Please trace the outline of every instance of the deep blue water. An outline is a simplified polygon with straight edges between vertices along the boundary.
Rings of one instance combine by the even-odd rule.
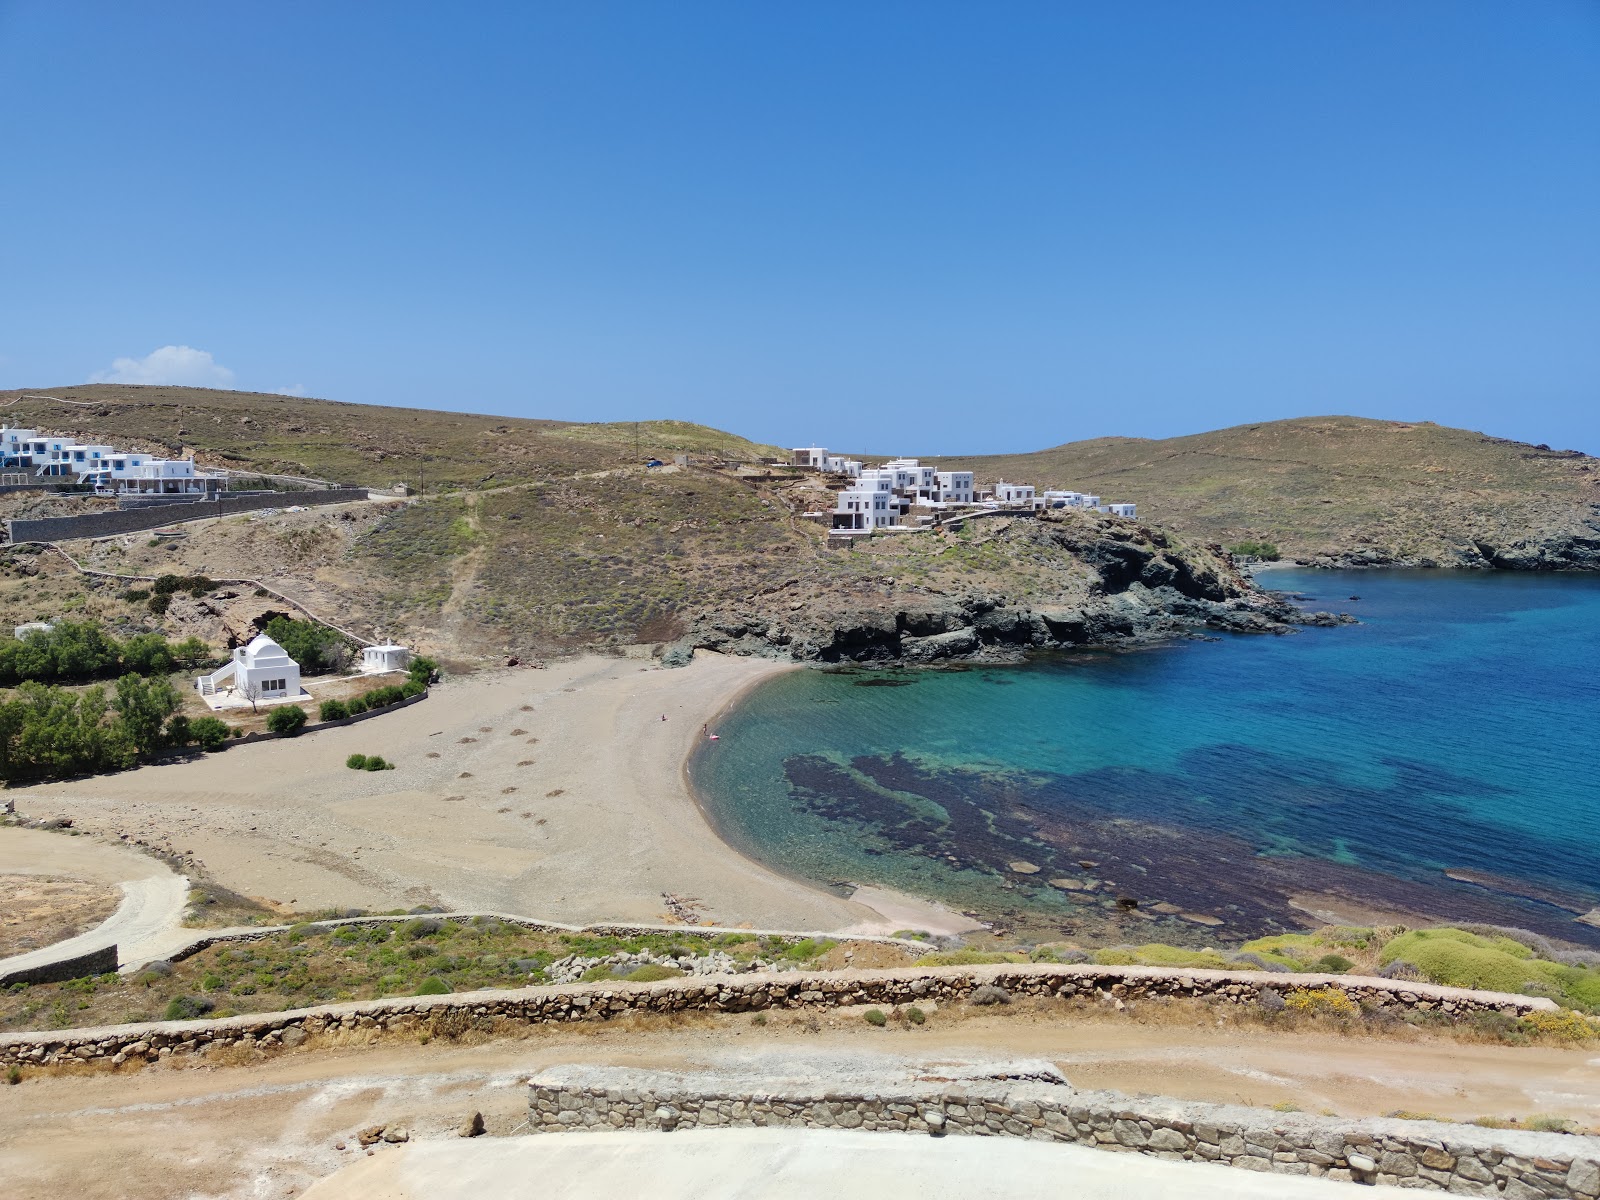
[[[1309,595],[1309,607],[1351,611],[1363,624],[1277,636],[1232,636],[1135,652],[1053,655],[1022,666],[896,673],[793,671],[760,687],[728,718],[691,767],[710,816],[733,844],[784,871],[819,881],[881,882],[949,900],[1010,924],[1051,923],[1068,932],[1105,935],[1130,927],[1117,896],[1218,917],[1229,935],[1294,925],[1286,898],[1313,894],[1375,909],[1519,924],[1594,943],[1600,932],[1572,920],[1600,900],[1600,579],[1586,576],[1451,572],[1279,572],[1264,575],[1265,585]],[[1145,938],[1201,929],[1170,914],[1139,925]],[[1097,885],[1090,893],[1048,886],[1050,877]],[[1036,876],[1009,870],[1020,859],[1042,867]]]

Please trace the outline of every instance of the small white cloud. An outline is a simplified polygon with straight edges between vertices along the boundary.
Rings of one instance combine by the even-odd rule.
[[[307,393],[305,386],[300,384],[272,389],[272,394],[276,394],[295,397],[304,397]]]
[[[113,383],[227,387],[235,380],[233,371],[217,363],[209,352],[187,346],[167,345],[157,349],[141,359],[123,357],[115,359],[110,370],[96,373],[89,379],[89,383]]]

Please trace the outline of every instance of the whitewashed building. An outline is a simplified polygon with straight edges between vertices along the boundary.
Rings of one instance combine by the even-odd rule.
[[[366,674],[378,674],[405,671],[410,666],[411,652],[406,646],[386,643],[381,645],[365,646],[362,651],[361,673]]]
[[[941,503],[969,505],[975,503],[976,496],[973,473],[969,471],[935,472],[937,494],[934,498]]]
[[[211,707],[233,707],[249,703],[269,704],[293,701],[302,697],[301,674],[298,665],[277,642],[262,632],[245,646],[234,649],[230,661],[216,671],[196,678],[196,688]]]
[[[69,437],[40,434],[36,430],[0,427],[0,469],[21,471],[37,479],[68,479],[79,484],[91,485],[99,492],[118,494],[210,495],[222,489],[224,477],[199,471],[192,458],[166,459],[144,452],[120,451],[106,444],[86,444]]]
[[[858,460],[848,459],[842,456],[830,454],[825,447],[803,447],[791,449],[791,465],[813,468],[822,473],[841,474],[851,478],[859,477],[864,465]]]
[[[994,486],[991,498],[1003,507],[1033,507],[1036,499],[1036,490],[1034,485],[1010,483],[999,479]]]

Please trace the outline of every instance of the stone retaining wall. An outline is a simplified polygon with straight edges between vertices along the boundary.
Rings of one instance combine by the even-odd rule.
[[[898,1085],[885,1092],[806,1086],[757,1091],[745,1079],[720,1087],[714,1077],[695,1080],[616,1068],[557,1068],[530,1083],[530,1127],[534,1132],[738,1126],[781,1126],[1012,1137],[1070,1143],[1173,1160],[1206,1161],[1245,1169],[1521,1200],[1591,1200],[1600,1195],[1600,1139],[1424,1121],[1331,1118],[1075,1089],[1060,1084],[1017,1082]]]
[[[52,542],[144,531],[179,523],[274,507],[324,505],[368,500],[366,488],[337,488],[318,491],[230,496],[227,492],[212,500],[70,516],[6,520],[7,534],[9,542]]]
[[[118,964],[118,947],[114,944],[90,952],[29,968],[0,972],[0,987],[8,987],[17,983],[36,984],[58,982],[117,971]]]
[[[1005,964],[992,966],[907,968],[867,971],[757,973],[673,979],[654,983],[599,982],[356,1002],[211,1020],[148,1023],[75,1030],[0,1034],[0,1065],[15,1063],[43,1065],[83,1062],[120,1066],[131,1059],[145,1061],[229,1046],[272,1048],[299,1044],[307,1035],[358,1029],[451,1034],[473,1028],[503,1032],[505,1024],[599,1021],[635,1014],[690,1012],[735,1013],[772,1009],[819,1010],[848,1005],[897,1005],[929,1000],[944,1004],[964,1002],[982,985],[998,986],[1018,996],[1051,998],[1075,1004],[1169,998],[1202,998],[1221,1003],[1250,1004],[1268,991],[1283,995],[1301,988],[1335,988],[1364,1008],[1390,1012],[1431,1011],[1456,1019],[1490,1011],[1515,1016],[1556,1007],[1547,999],[1359,977],[1121,967]]]

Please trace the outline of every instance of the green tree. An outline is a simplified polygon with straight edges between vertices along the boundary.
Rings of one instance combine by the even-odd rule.
[[[148,679],[130,673],[117,680],[116,698],[113,704],[121,727],[136,749],[139,758],[146,760],[153,758],[166,746],[166,722],[180,708],[180,699],[170,682],[163,678]]]
[[[301,621],[281,616],[270,621],[265,630],[268,636],[278,643],[300,667],[305,674],[316,674],[343,667],[350,659],[350,647],[346,638],[335,630],[314,621]]]
[[[195,636],[190,636],[172,647],[172,655],[180,666],[186,669],[193,669],[207,665],[212,659],[212,649],[201,639]]]
[[[191,721],[189,731],[193,739],[207,752],[215,752],[223,748],[231,733],[231,729],[225,722],[213,716],[203,716]]]
[[[133,636],[123,643],[120,656],[123,670],[141,675],[169,675],[176,667],[174,656],[166,640],[158,634],[147,633]]]
[[[307,715],[299,705],[287,705],[274,708],[270,713],[267,720],[267,727],[271,732],[284,736],[297,736],[306,723]]]
[[[181,711],[173,714],[168,718],[164,736],[167,745],[179,747],[187,746],[194,740],[190,718]]]

